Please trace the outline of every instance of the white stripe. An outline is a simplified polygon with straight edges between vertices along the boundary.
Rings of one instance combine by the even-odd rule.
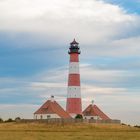
[[[79,63],[77,62],[70,62],[69,67],[69,74],[79,74]]]
[[[69,86],[67,90],[68,90],[67,98],[81,98],[81,90],[80,86]]]

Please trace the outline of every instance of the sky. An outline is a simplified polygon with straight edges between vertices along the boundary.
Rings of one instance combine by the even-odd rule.
[[[22,118],[33,118],[33,114],[44,102],[50,98],[50,95],[54,95],[56,100],[65,108],[67,93],[68,67],[69,63],[69,54],[68,56],[69,43],[75,38],[79,43],[81,51],[80,58],[81,90],[83,110],[94,100],[96,105],[100,107],[110,118],[123,120],[122,122],[133,125],[140,124],[140,108],[140,45],[140,0],[73,0],[11,0],[0,0],[0,117],[4,119],[10,118],[14,118],[18,116]]]

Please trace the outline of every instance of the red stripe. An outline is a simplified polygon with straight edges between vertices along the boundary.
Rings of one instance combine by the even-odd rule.
[[[73,53],[71,54],[70,55],[70,62],[79,62],[79,54]]]
[[[81,102],[81,98],[67,98],[67,105],[66,110],[68,113],[81,114],[82,112]]]
[[[78,74],[69,74],[68,85],[69,86],[80,86],[80,75]]]

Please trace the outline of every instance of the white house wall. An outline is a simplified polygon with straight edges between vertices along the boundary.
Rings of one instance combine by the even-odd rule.
[[[85,116],[82,118],[87,119],[92,119],[99,120],[103,120],[98,116]]]
[[[43,119],[56,118],[61,118],[59,115],[55,114],[34,114],[34,119]],[[48,117],[49,116],[51,117]]]

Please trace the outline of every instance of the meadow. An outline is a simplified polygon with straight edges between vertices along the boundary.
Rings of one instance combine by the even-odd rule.
[[[117,125],[109,124],[81,124],[61,125],[57,124],[53,125],[48,125],[44,123],[17,123],[13,122],[11,123],[1,123],[0,126],[0,140],[79,140],[77,139],[82,140],[140,140],[140,128],[137,128],[130,126],[115,124]]]

